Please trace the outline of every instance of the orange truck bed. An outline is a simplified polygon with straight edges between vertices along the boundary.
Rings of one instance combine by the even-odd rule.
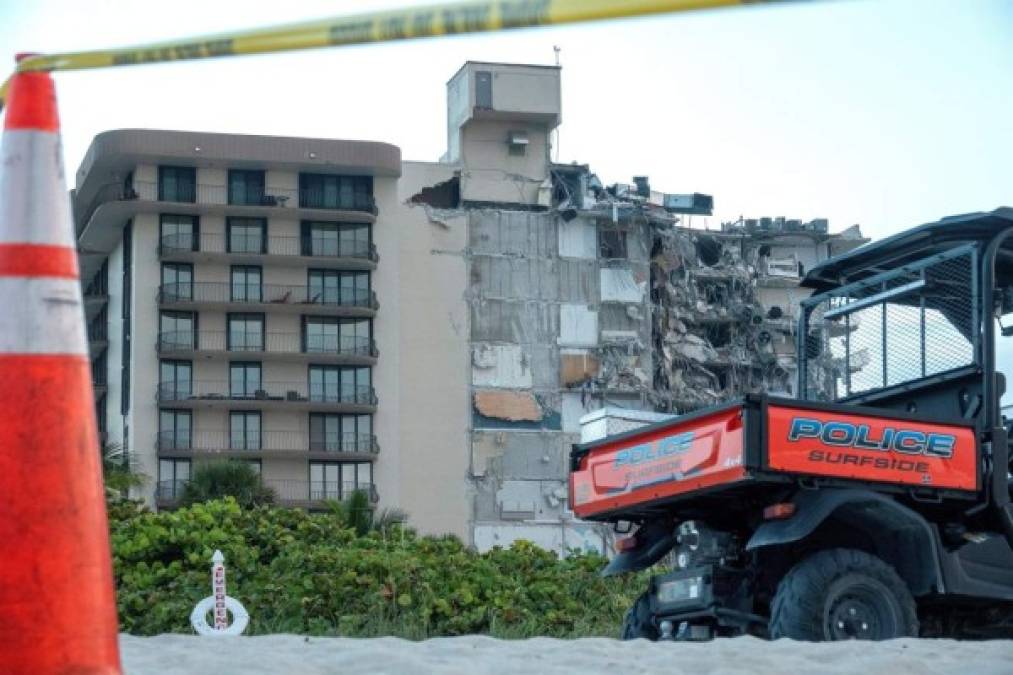
[[[645,507],[654,508],[717,490],[804,478],[827,483],[867,483],[884,490],[916,488],[968,496],[979,490],[979,450],[973,424],[961,421],[929,421],[894,411],[830,404],[819,404],[764,396],[754,397],[708,409],[590,443],[575,445],[571,454],[570,502],[577,517],[613,521]]]

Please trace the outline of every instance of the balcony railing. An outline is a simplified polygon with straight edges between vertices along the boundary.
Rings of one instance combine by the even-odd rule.
[[[252,242],[250,237],[228,240],[224,234],[214,233],[202,233],[198,235],[188,234],[167,234],[160,237],[160,251],[162,255],[168,255],[198,251],[207,253],[226,254],[297,256],[320,258],[342,258],[357,259],[376,262],[378,258],[376,247],[368,242],[356,240],[338,239],[316,240],[296,236],[270,235],[266,236],[266,248],[258,236],[256,242]]]
[[[300,333],[271,332],[240,333],[236,332],[199,330],[195,331],[167,331],[159,334],[156,347],[159,353],[167,354],[177,352],[205,351],[218,352],[262,352],[266,353],[372,357],[378,356],[374,341],[367,337],[347,336],[304,336]]]
[[[276,502],[283,505],[300,505],[310,503],[321,503],[326,500],[347,500],[356,492],[366,492],[371,503],[377,503],[379,496],[375,484],[366,482],[336,482],[292,480],[263,478],[263,484],[274,492]],[[178,501],[183,494],[188,480],[167,480],[157,482],[155,495],[158,502],[171,503]]]
[[[307,286],[266,284],[262,285],[232,284],[221,282],[179,282],[160,285],[158,298],[161,303],[179,303],[184,302],[281,305],[290,304],[331,307],[348,307],[374,309],[378,307],[375,293],[367,289],[356,288],[314,289]]]
[[[262,382],[258,388],[248,388],[243,391],[232,391],[229,381],[209,381],[199,380],[194,382],[175,382],[159,383],[157,391],[157,399],[162,402],[185,401],[216,401],[288,402],[295,403],[322,403],[367,406],[376,406],[378,401],[374,389],[370,386],[352,386],[327,388],[308,387],[306,382]]]
[[[368,434],[342,433],[310,434],[304,431],[286,431],[266,430],[259,433],[232,434],[228,432],[195,431],[188,434],[175,431],[165,431],[157,433],[157,449],[162,450],[203,451],[209,452],[226,451],[290,451],[294,453],[307,451],[320,452],[367,454],[377,454],[379,449],[376,436]]]
[[[323,199],[319,191],[284,188],[268,186],[260,193],[251,194],[242,203],[230,202],[228,187],[224,185],[190,184],[180,183],[170,192],[163,191],[160,200],[158,181],[133,180],[129,187],[119,183],[112,183],[102,186],[82,213],[82,224],[87,223],[101,204],[113,201],[162,201],[166,203],[192,203],[204,205],[231,205],[294,208],[310,208],[324,210],[345,210],[376,214],[377,210],[374,196],[366,194],[358,194],[335,201]]]
[[[337,210],[360,211],[376,214],[377,210],[374,197],[370,194],[360,193],[331,194],[319,189],[304,189],[299,191],[299,207],[304,208],[330,210]]]

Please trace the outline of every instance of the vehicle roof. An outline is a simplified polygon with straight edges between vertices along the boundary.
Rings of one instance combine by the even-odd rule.
[[[977,212],[946,217],[938,221],[924,224],[880,240],[875,241],[828,260],[812,268],[802,282],[803,286],[821,292],[863,279],[914,260],[947,250],[963,242],[989,240],[1003,230],[1013,226],[1013,207],[1001,207],[989,212]]]

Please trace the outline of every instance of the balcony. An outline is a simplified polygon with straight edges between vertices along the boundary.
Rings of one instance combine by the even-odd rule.
[[[311,392],[306,382],[265,382],[250,395],[243,393],[232,393],[229,381],[209,381],[199,380],[191,383],[172,382],[159,384],[156,393],[157,402],[173,408],[226,408],[230,410],[260,410],[264,409],[337,411],[342,412],[374,412],[378,402],[374,389],[370,386],[348,386],[341,388],[313,388]]]
[[[376,294],[366,289],[351,289],[345,288],[321,290],[306,286],[268,284],[260,286],[234,285],[222,282],[165,283],[159,288],[158,301],[163,307],[182,309],[224,309],[242,308],[293,313],[312,313],[316,315],[373,317],[378,307]]]
[[[181,434],[177,432],[160,432],[157,436],[156,445],[160,456],[169,457],[266,458],[328,460],[372,460],[379,453],[379,447],[375,435],[347,433],[329,433],[319,436],[302,431],[286,431],[266,430],[252,436],[234,437],[227,432],[196,431],[189,434]]]
[[[332,269],[366,270],[375,269],[378,258],[376,247],[368,242],[349,240],[307,240],[300,236],[268,235],[263,243],[258,236],[256,241],[228,242],[224,233],[200,233],[199,235],[189,234],[168,234],[161,237],[159,243],[159,256],[165,260],[244,263],[263,263],[266,256],[271,256],[271,264],[286,265],[311,266]]]
[[[164,210],[170,208],[177,213],[219,213],[225,215],[260,217],[274,217],[283,216],[308,219],[339,220],[354,222],[374,222],[377,209],[374,197],[367,194],[349,195],[346,199],[326,200],[312,191],[301,191],[295,188],[265,187],[263,194],[254,194],[240,203],[230,203],[227,185],[191,184],[179,183],[171,194],[160,194],[157,181],[134,180],[131,187],[112,182],[100,188],[86,207],[78,212],[83,217],[77,221],[87,228],[92,219],[103,216],[101,211],[108,210],[111,203],[131,207],[136,212]]]
[[[375,365],[378,354],[374,341],[370,338],[349,336],[312,336],[304,337],[301,333],[269,332],[262,334],[234,333],[230,336],[227,331],[200,331],[168,331],[159,334],[156,349],[160,355],[168,356],[191,357],[195,355],[233,357],[247,357],[253,359],[269,358],[278,361],[337,363],[352,365]]]
[[[302,480],[262,478],[263,484],[274,491],[276,505],[307,508],[311,509],[324,507],[327,501],[336,500],[341,501],[349,499],[356,491],[367,492],[371,504],[377,504],[379,497],[375,484],[371,483],[306,481]],[[158,481],[154,496],[159,507],[170,507],[177,504],[182,496],[188,481],[184,480]]]
[[[377,210],[375,199],[371,194],[358,193],[331,194],[326,190],[308,188],[299,190],[299,208],[365,212],[376,216]],[[286,193],[286,200],[290,194]]]

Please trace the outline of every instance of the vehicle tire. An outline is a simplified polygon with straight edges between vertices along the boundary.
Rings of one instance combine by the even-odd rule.
[[[650,640],[657,640],[658,632],[651,619],[650,606],[648,594],[645,592],[639,596],[624,617],[620,638],[622,640],[633,640],[642,638]]]
[[[851,639],[881,640],[909,636],[917,636],[919,627],[914,600],[906,584],[892,567],[873,555],[853,549],[831,549],[816,553],[796,564],[780,581],[772,603],[769,630],[771,639],[786,638],[810,641],[831,641]]]

